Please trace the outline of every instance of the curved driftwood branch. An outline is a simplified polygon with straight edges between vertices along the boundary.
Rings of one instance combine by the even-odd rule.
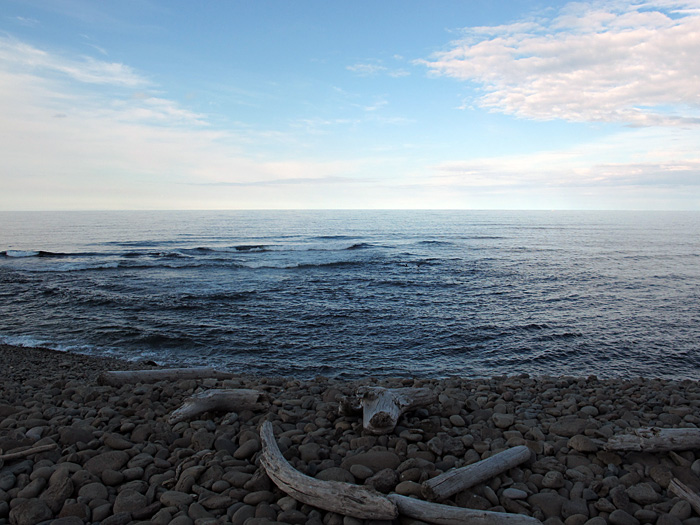
[[[398,514],[396,506],[385,497],[375,491],[365,487],[342,482],[319,480],[305,475],[293,468],[282,455],[275,440],[272,424],[268,420],[261,425],[260,434],[262,445],[261,463],[270,479],[283,491],[302,503],[340,514],[362,519],[373,519],[388,520],[396,518]]]
[[[363,428],[373,434],[385,434],[393,431],[401,415],[408,410],[433,403],[437,400],[437,394],[432,390],[425,388],[410,388],[388,389],[381,387],[359,387],[356,392],[363,410]]]
[[[223,379],[228,379],[234,377],[233,374],[222,372],[209,367],[198,367],[192,368],[153,369],[139,370],[115,371],[105,371],[98,376],[98,384],[102,385],[117,386],[121,386],[132,383],[152,383],[164,380],[173,381],[177,381],[185,379],[204,379],[208,378]]]
[[[194,395],[187,399],[180,408],[172,412],[168,419],[169,424],[173,424],[188,419],[205,412],[212,411],[238,412],[244,409],[257,410],[263,410],[270,406],[266,393],[250,389],[212,389]]]
[[[503,513],[462,508],[428,502],[396,494],[390,494],[387,498],[397,505],[399,512],[403,515],[423,521],[440,525],[462,525],[466,523],[473,525],[541,525],[540,521],[536,518],[524,515]]]
[[[486,459],[461,468],[451,470],[426,481],[422,485],[423,495],[428,498],[440,500],[487,480],[520,464],[530,459],[531,453],[527,446],[521,445],[498,453]]]
[[[665,452],[676,450],[685,450],[700,449],[700,429],[696,428],[685,428],[663,429],[655,427],[635,429],[632,434],[623,434],[614,436],[609,439],[605,447],[607,450],[626,451]]]

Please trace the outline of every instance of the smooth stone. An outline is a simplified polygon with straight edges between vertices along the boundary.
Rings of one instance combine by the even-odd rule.
[[[494,424],[497,428],[503,429],[508,428],[513,425],[515,420],[515,416],[511,414],[494,413],[491,417]]]
[[[239,446],[233,454],[234,458],[239,459],[247,459],[251,458],[254,454],[261,450],[261,443],[256,439],[248,439],[243,445]]]
[[[167,507],[171,506],[176,507],[185,506],[189,506],[194,500],[193,496],[190,494],[182,492],[170,490],[162,493],[160,497],[160,501],[163,505]]]
[[[611,524],[616,525],[639,525],[640,523],[637,519],[625,511],[620,509],[618,509],[611,513],[608,519]]]
[[[465,427],[466,423],[463,417],[458,414],[454,414],[449,417],[449,419],[451,424],[455,427]]]
[[[277,521],[283,523],[287,523],[291,525],[305,525],[308,521],[308,516],[302,512],[298,510],[287,510],[279,513],[277,517]]]
[[[124,451],[110,451],[97,455],[90,459],[85,463],[84,468],[91,473],[98,476],[102,474],[107,470],[119,471],[121,469],[129,462],[130,457],[128,453]]]
[[[15,506],[9,513],[10,522],[16,525],[33,525],[52,518],[54,514],[47,504],[43,501],[39,499],[30,499],[22,502]]]
[[[641,483],[627,488],[627,493],[630,499],[638,503],[643,506],[657,502],[660,496],[649,483]]]
[[[256,505],[263,502],[270,502],[274,501],[274,496],[272,492],[263,490],[264,491],[250,492],[243,498],[243,502],[249,505]]]
[[[373,487],[380,492],[387,494],[393,490],[399,481],[398,473],[392,469],[387,468],[381,470],[369,478],[365,479],[365,484]]]
[[[100,483],[94,482],[95,483],[90,483],[83,486],[79,489],[78,495],[83,498],[89,501],[95,499],[108,500],[108,490],[106,486]]]
[[[123,489],[117,496],[113,505],[113,510],[115,514],[124,513],[122,512],[130,513],[135,509],[146,506],[148,502],[146,496],[132,489]]]
[[[406,496],[411,496],[422,497],[422,485],[413,481],[402,481],[395,487],[394,491],[398,494]]]
[[[557,471],[550,471],[545,474],[542,480],[543,487],[554,489],[558,489],[564,487],[565,481],[562,473]]]
[[[73,494],[74,486],[70,478],[60,478],[54,483],[49,485],[49,487],[40,497],[48,506],[54,514],[58,513],[63,506],[66,500]]]
[[[553,492],[542,492],[531,495],[527,500],[531,506],[540,508],[546,518],[555,517],[559,517],[565,499],[557,493]]]
[[[390,451],[371,451],[361,453],[348,457],[342,462],[341,467],[349,470],[352,465],[362,465],[371,469],[375,473],[387,468],[394,470],[398,468],[401,463],[399,456]]]
[[[598,447],[591,439],[583,435],[579,434],[570,438],[567,444],[568,447],[582,453],[595,453],[598,451]]]
[[[352,475],[359,480],[364,480],[372,476],[374,472],[372,469],[364,465],[356,464],[351,466],[349,470]]]
[[[528,495],[525,491],[518,489],[510,487],[503,491],[503,496],[507,498],[516,500],[521,499],[526,499]]]
[[[582,434],[588,425],[588,421],[583,419],[572,417],[574,418],[564,418],[556,420],[549,428],[549,432],[556,435],[567,437],[572,437],[578,434]]]
[[[315,478],[325,481],[335,481],[351,483],[355,483],[355,479],[353,475],[347,470],[339,467],[330,467],[316,474]]]

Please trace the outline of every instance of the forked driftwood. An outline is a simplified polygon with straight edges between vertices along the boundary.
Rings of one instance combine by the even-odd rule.
[[[283,456],[274,438],[273,426],[268,420],[261,425],[260,432],[262,446],[261,463],[270,479],[283,491],[302,503],[340,514],[361,519],[371,519],[390,520],[396,518],[398,514],[396,505],[377,492],[366,487],[335,481],[322,481],[303,474],[292,467]]]
[[[668,486],[668,491],[684,499],[689,503],[696,513],[700,514],[700,496],[695,492],[676,478],[673,478]]]
[[[193,395],[185,401],[181,407],[171,413],[168,419],[168,423],[173,424],[184,420],[191,419],[195,416],[205,412],[214,411],[239,412],[244,409],[257,410],[262,410],[269,407],[269,400],[265,393],[250,389],[212,389]]]
[[[443,525],[462,525],[466,523],[473,525],[541,525],[540,521],[536,518],[520,514],[513,514],[456,507],[428,502],[396,494],[391,494],[387,497],[397,506],[400,514],[423,521]]]
[[[447,498],[454,494],[487,480],[520,464],[530,459],[531,453],[528,447],[520,445],[498,453],[484,460],[459,468],[450,470],[424,482],[422,486],[423,494],[426,498],[440,500]]]
[[[396,426],[401,415],[405,412],[414,408],[431,404],[437,400],[437,394],[432,390],[425,388],[407,388],[389,389],[381,387],[361,387],[356,390],[355,396],[347,398],[341,401],[340,411],[344,414],[357,411],[361,408],[363,413],[363,428],[368,432],[374,434],[385,434],[391,432]]]
[[[132,383],[152,383],[165,380],[172,381],[177,381],[187,379],[205,379],[209,378],[220,379],[228,379],[234,377],[233,374],[222,372],[209,367],[197,367],[193,368],[152,369],[138,370],[116,371],[105,371],[98,376],[98,384],[103,385],[115,386],[117,387]]]
[[[696,428],[683,428],[663,429],[655,427],[645,428],[634,429],[632,434],[623,434],[614,436],[609,439],[605,447],[607,450],[626,451],[661,452],[666,452],[674,450],[685,450],[700,449],[700,429]]]

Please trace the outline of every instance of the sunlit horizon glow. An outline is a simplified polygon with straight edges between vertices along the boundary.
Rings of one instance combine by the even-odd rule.
[[[413,2],[306,3],[297,7],[282,1],[194,5],[184,1],[95,3],[84,0],[9,0],[0,19],[0,210],[237,209],[535,209],[700,210],[700,0],[564,2],[471,2],[457,7]]]

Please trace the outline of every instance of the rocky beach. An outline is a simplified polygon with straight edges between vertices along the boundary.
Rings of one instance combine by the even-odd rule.
[[[228,378],[185,379],[111,386],[97,383],[103,371],[156,368],[154,363],[137,363],[36,349],[1,346],[0,401],[0,523],[27,524],[133,523],[180,524],[358,524],[364,521],[300,503],[276,487],[261,464],[260,424],[269,419],[281,452],[294,468],[311,477],[373,487],[380,494],[392,493],[423,498],[422,483],[442,473],[478,462],[513,447],[527,446],[531,459],[441,502],[446,505],[531,516],[548,525],[637,525],[700,525],[700,518],[686,500],[668,490],[673,478],[700,492],[700,456],[697,451],[624,452],[605,449],[609,439],[641,427],[696,428],[700,423],[700,383],[692,381],[513,376],[484,379],[464,378],[427,379],[370,377],[352,382],[319,377],[311,380],[238,374]],[[434,391],[437,401],[404,413],[391,433],[376,436],[363,431],[361,416],[339,414],[339,399],[353,394],[359,386],[418,387]],[[243,389],[262,391],[269,402],[268,408],[207,412],[172,424],[168,417],[193,395],[211,389]],[[401,515],[394,523],[423,523]],[[391,521],[365,520],[377,524]]]

